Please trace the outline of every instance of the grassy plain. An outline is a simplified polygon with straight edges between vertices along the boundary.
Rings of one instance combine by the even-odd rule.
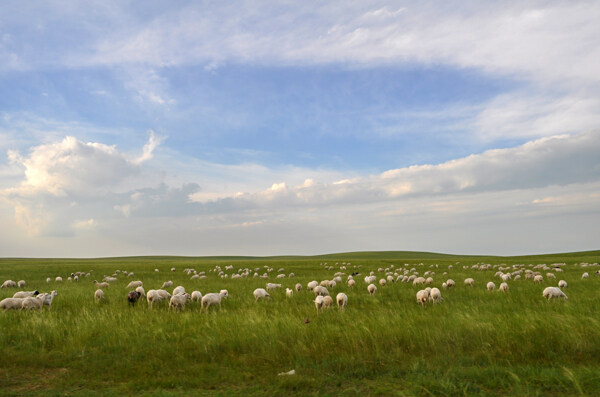
[[[40,312],[0,312],[0,395],[28,396],[79,395],[137,395],[164,396],[211,395],[468,395],[537,395],[541,396],[600,395],[600,277],[595,276],[596,267],[583,268],[575,264],[600,262],[600,251],[521,257],[479,257],[407,252],[348,253],[313,257],[140,257],[89,259],[0,259],[0,279],[27,280],[26,290],[59,291],[51,309]],[[159,288],[167,280],[204,294],[226,288],[231,293],[221,312],[200,313],[199,305],[189,304],[183,313],[170,311],[165,304],[150,311],[144,301],[131,310],[125,299],[128,281],[142,279],[146,290]],[[415,267],[418,272],[435,271],[434,286],[440,287],[448,277],[458,282],[454,289],[442,291],[444,303],[419,308],[414,297],[418,288],[406,283],[394,283],[379,289],[375,296],[368,296],[363,275],[394,265],[394,269]],[[350,299],[344,313],[332,308],[317,317],[313,302],[314,295],[306,290],[308,281],[333,278],[334,271],[325,270],[321,263],[352,262],[346,272],[361,271],[353,291],[343,283],[331,293],[345,292]],[[481,271],[471,269],[471,265],[481,262],[495,264],[568,263],[554,281],[545,277],[541,286],[528,280],[510,281],[508,293],[486,291],[487,281],[501,282],[494,275],[496,269]],[[275,269],[270,278],[224,279],[209,271],[217,265],[252,269],[267,266]],[[93,300],[94,280],[119,269],[136,273],[134,278],[122,278],[105,291],[107,302],[98,306]],[[296,277],[282,279],[283,289],[272,294],[272,300],[255,302],[251,292],[271,281],[280,267]],[[544,287],[557,284],[559,279],[567,280],[569,300],[548,302],[540,295]],[[92,276],[70,284],[66,278],[70,272],[93,270]],[[188,266],[207,273],[206,280],[191,280],[182,270]],[[291,299],[285,297],[285,287],[291,287],[299,281],[305,289]],[[0,299],[11,296],[17,289],[0,289]],[[465,277],[475,278],[475,288],[462,285]],[[60,275],[65,279],[62,283],[44,281]],[[296,376],[276,376],[293,368]],[[590,273],[590,279],[580,279],[584,270]]]

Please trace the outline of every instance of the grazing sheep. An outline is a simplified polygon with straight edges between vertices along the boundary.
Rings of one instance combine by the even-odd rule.
[[[282,285],[281,284],[267,283],[266,285],[266,289],[267,291],[271,291],[276,289],[281,288]]]
[[[104,282],[115,282],[119,280],[115,277],[107,276],[106,275],[103,279]]]
[[[173,282],[170,280],[165,282],[164,282],[161,288],[163,289],[168,288],[173,286]]]
[[[135,288],[143,286],[143,282],[141,281],[132,281],[125,287],[129,289],[131,288]]]
[[[552,273],[548,273],[546,274],[547,278],[551,278],[556,279],[556,276]]]
[[[10,288],[15,287],[17,286],[15,282],[11,280],[6,280],[0,287],[1,288]]]
[[[486,288],[490,291],[494,290],[495,288],[495,283],[494,283],[490,281],[490,282],[487,283]]]
[[[208,312],[208,308],[212,305],[217,305],[219,306],[219,310],[221,310],[221,302],[222,298],[227,297],[221,292],[219,293],[209,293],[203,296],[201,302],[201,311],[203,310],[206,305],[206,312]]]
[[[328,295],[323,297],[323,304],[324,308],[325,308],[329,309],[333,303],[333,298],[330,298],[332,297]]]
[[[329,282],[331,281],[327,280],[322,280],[319,285],[322,286],[327,287],[329,286]]]
[[[39,291],[35,290],[37,291],[22,291],[16,292],[13,296],[13,298],[24,298],[37,296],[39,293]]]
[[[49,293],[46,293],[37,295],[37,299],[38,299],[42,300],[43,304],[44,305],[50,307],[51,307],[54,297],[58,295],[57,291],[55,290],[54,290]]]
[[[25,298],[6,298],[1,301],[0,302],[0,309],[3,309],[4,311],[9,310],[20,310],[22,307],[22,303],[24,299]]]
[[[558,287],[563,288],[567,288],[568,286],[567,282],[564,280],[560,280],[558,283]]]
[[[338,293],[336,297],[336,301],[337,303],[338,309],[345,309],[347,305],[348,296],[344,293]]]
[[[102,282],[100,283],[96,280],[93,281],[93,282],[97,287],[98,288],[109,288],[110,286],[111,285],[107,282]]]
[[[97,289],[94,294],[94,301],[97,303],[104,300],[105,298],[104,293],[101,289]]]
[[[19,280],[17,283],[18,288],[23,288],[26,284],[27,283],[23,280]]]
[[[29,310],[35,309],[40,310],[41,310],[43,306],[43,302],[35,297],[28,297],[23,299],[22,304],[22,309]]]
[[[552,299],[553,298],[563,298],[566,300],[569,298],[557,287],[548,287],[543,290],[543,296],[548,300]]]
[[[49,277],[47,277],[46,280],[47,283],[50,283],[51,282],[51,278]]]
[[[347,284],[349,288],[353,288],[355,284],[355,280],[353,279],[351,279],[347,281]]]
[[[288,297],[292,297],[293,295],[293,290],[289,288],[286,288],[286,296]]]
[[[589,274],[586,272],[582,274],[582,279],[584,279],[589,278]]]
[[[328,287],[332,289],[334,289],[336,287],[337,283],[335,280],[331,280],[328,284]]]
[[[521,274],[520,276],[519,274],[515,276],[514,279],[516,281],[521,280]]]
[[[127,299],[130,306],[134,307],[135,305],[135,304],[141,296],[141,293],[137,291],[133,290],[135,291],[130,291],[127,296]]]
[[[421,290],[416,293],[416,295],[417,303],[423,305],[426,303],[429,298],[429,291],[427,290]]]
[[[146,294],[144,288],[141,286],[138,287],[134,290],[138,292],[141,294],[141,298],[144,299],[146,298]]]
[[[441,295],[441,291],[437,288],[433,287],[435,288],[432,288],[429,294],[429,299],[435,303],[443,301],[443,299]]]
[[[414,286],[418,285],[425,284],[426,279],[423,277],[417,277],[413,279],[413,284]]]
[[[474,284],[474,279],[472,278],[467,278],[464,280],[464,284],[466,285],[473,286]]]
[[[270,298],[270,294],[264,289],[262,288],[258,288],[253,291],[254,298],[255,296],[255,301],[258,301],[258,299]]]
[[[295,286],[295,290],[298,292],[300,292],[302,289],[302,285],[299,283],[298,282]]]
[[[176,271],[175,267],[173,267],[169,270],[171,270],[171,272],[175,272]]]
[[[191,300],[195,302],[200,302],[202,298],[202,295],[200,291],[193,291],[191,295]]]
[[[185,294],[185,288],[182,286],[178,286],[173,290],[173,294],[171,295],[176,295]]]
[[[454,280],[450,279],[449,278],[446,282],[448,288],[451,288],[455,286],[455,284]]]
[[[55,281],[58,282],[63,282],[63,281],[62,277],[59,276],[55,278]]]
[[[149,290],[147,293],[146,297],[148,302],[149,308],[153,307],[154,303],[158,303],[162,301],[162,300],[166,300],[171,298],[171,295],[166,291],[161,289],[159,290]]]
[[[533,280],[535,283],[539,283],[543,282],[543,276],[539,275],[535,275]]]
[[[447,283],[445,282],[442,283],[442,288],[445,289],[449,288],[448,287]]]
[[[508,291],[509,288],[507,283],[506,282],[502,282],[504,283],[501,283],[499,287],[499,291],[503,291],[504,292]]]
[[[370,295],[374,295],[377,290],[377,287],[373,284],[369,284],[367,288],[368,291]]]
[[[386,280],[384,279],[380,279],[379,282],[380,286],[384,287],[386,284]]]
[[[316,286],[313,290],[315,296],[321,295],[322,296],[328,296],[329,294],[328,289],[322,286]]]
[[[190,299],[190,294],[186,293],[182,293],[184,294],[174,294],[171,298],[169,304],[169,308],[178,309],[184,310],[185,306],[185,305]]]
[[[314,301],[317,312],[317,316],[319,313],[319,309],[322,309],[324,305],[324,297],[319,295],[318,297],[317,295]],[[1,305],[1,301],[0,303]]]

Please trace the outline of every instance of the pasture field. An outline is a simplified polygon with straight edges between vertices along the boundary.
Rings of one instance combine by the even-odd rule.
[[[600,277],[594,274],[600,267],[579,265],[600,262],[600,251],[521,257],[478,257],[409,252],[350,253],[309,257],[138,257],[90,259],[0,259],[0,283],[7,279],[27,281],[24,290],[59,291],[51,307],[40,311],[0,311],[0,396],[110,395],[177,396],[202,395],[376,395],[425,396],[530,395],[535,396],[600,395]],[[146,291],[159,288],[167,280],[203,294],[227,289],[230,295],[220,311],[200,312],[200,305],[190,301],[183,312],[170,311],[165,303],[150,310],[144,300],[134,308],[128,308],[126,284],[132,280],[142,280]],[[374,296],[369,296],[363,277],[373,270],[382,279],[377,268],[414,269],[418,272],[435,271],[433,286],[442,289],[443,303],[418,306],[414,295],[421,287],[399,282],[380,287]],[[529,280],[509,281],[509,292],[486,291],[487,281],[502,282],[494,275],[498,269],[476,270],[470,267],[481,262],[495,265],[567,263],[553,280],[543,270],[544,281],[538,285]],[[313,293],[306,290],[308,281],[330,279],[344,262],[350,262],[345,273],[360,272],[353,290],[343,282],[330,292],[332,296],[343,291],[349,296],[347,310],[330,309],[317,316]],[[224,279],[209,271],[216,266],[233,266],[228,275],[241,268],[274,268],[267,280],[258,278]],[[118,269],[136,273],[134,277],[118,276],[119,280],[104,290],[107,302],[94,304],[95,280],[114,273]],[[568,281],[567,300],[546,301],[541,295],[545,286],[556,286],[560,278]],[[254,302],[253,289],[265,286],[266,282],[282,283],[283,289],[272,292],[270,300]],[[93,270],[92,276],[75,283],[66,280],[71,272]],[[193,281],[182,269],[190,267],[207,273],[207,279]],[[304,290],[287,299],[284,289],[300,282]],[[450,277],[456,281],[456,287],[444,291],[440,284]],[[279,267],[296,276],[275,280]],[[0,299],[13,295],[19,288],[0,289]],[[466,276],[476,279],[473,288],[463,285]],[[62,276],[65,281],[46,283],[46,277]],[[296,375],[277,376],[294,368]],[[588,279],[580,278],[585,271],[591,275]],[[325,270],[325,262],[335,270]]]

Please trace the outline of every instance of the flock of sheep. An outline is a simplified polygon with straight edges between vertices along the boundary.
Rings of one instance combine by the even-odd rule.
[[[160,289],[151,289],[146,293],[141,280],[131,282],[125,287],[130,290],[126,296],[130,305],[134,306],[139,299],[146,299],[150,308],[163,301],[167,301],[170,309],[183,310],[188,302],[200,302],[202,310],[208,311],[210,306],[217,306],[220,310],[222,300],[229,297],[228,291],[224,289],[217,293],[209,293],[202,295],[200,291],[187,292],[183,286],[176,286],[171,293],[166,290],[174,285],[172,281],[164,282]],[[331,308],[335,302],[340,310],[345,309],[348,303],[348,296],[342,292],[338,293],[334,302],[327,288],[334,290],[346,278],[347,285],[352,291],[356,284],[354,277],[360,275],[360,266],[344,262],[335,266],[321,263],[325,270],[332,271],[337,270],[331,280],[312,281],[307,284],[307,290],[313,292],[315,296],[314,303],[318,314],[321,310]],[[509,288],[508,281],[516,281],[523,278],[538,283],[544,282],[544,271],[547,279],[556,279],[555,273],[563,272],[564,263],[530,265],[518,264],[510,266],[480,263],[470,266],[462,266],[466,270],[496,270],[495,276],[501,280],[498,291],[507,292]],[[432,265],[421,275],[415,266],[423,267],[423,264],[413,265],[405,264],[404,266],[381,268],[371,272],[363,279],[369,294],[374,295],[377,291],[376,281],[381,288],[396,282],[411,283],[415,286],[431,285],[439,265]],[[58,295],[56,289],[46,294],[35,291],[17,291],[13,296],[0,301],[0,309],[6,310],[35,309],[39,310],[46,306],[50,307],[54,298]],[[209,271],[222,278],[256,278],[267,279],[275,270],[266,265],[263,274],[259,274],[260,268],[251,269],[245,268],[234,271],[233,266],[229,265],[222,269],[219,265]],[[109,288],[112,283],[118,281],[120,276],[133,277],[134,273],[118,270],[113,275],[104,277],[101,282],[94,280],[97,289],[94,293],[94,300],[99,303],[105,300],[104,289]],[[429,302],[438,303],[443,301],[441,289],[429,286],[416,292],[416,302],[423,306]],[[560,280],[557,287],[549,286],[543,290],[542,296],[549,300],[555,298],[569,299],[562,290],[568,287],[566,281]],[[271,298],[270,291],[282,288],[282,284],[268,282],[265,288],[257,288],[252,292],[256,301]],[[194,269],[187,268],[183,271],[194,280],[207,278],[206,272],[199,272]],[[6,280],[0,288],[23,288],[27,283],[23,280],[18,281]],[[66,280],[76,282],[83,277],[91,277],[91,272],[77,272],[70,275]],[[296,283],[293,288],[286,288],[286,296],[290,297],[303,289],[302,284]],[[294,273],[286,275],[282,267],[277,272],[276,279],[294,278]],[[456,284],[451,278],[441,284],[442,289],[454,288]],[[474,287],[475,281],[470,276],[463,281],[466,286]],[[496,284],[490,280],[486,285],[487,290],[492,291],[496,289]],[[576,265],[583,267],[598,266],[598,264],[581,263]],[[59,276],[54,278],[55,282],[60,283],[64,280]],[[589,278],[589,273],[583,272],[582,279]],[[355,270],[349,275],[345,274],[348,268]],[[448,265],[448,271],[453,270],[453,265]],[[49,283],[53,280],[49,277],[45,280]],[[375,274],[384,274],[381,279]],[[444,271],[443,276],[449,273]]]

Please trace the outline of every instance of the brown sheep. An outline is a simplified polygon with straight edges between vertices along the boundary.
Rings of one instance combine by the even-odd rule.
[[[132,291],[128,293],[127,297],[129,304],[129,305],[134,306],[137,301],[141,296],[141,293],[137,291]]]

